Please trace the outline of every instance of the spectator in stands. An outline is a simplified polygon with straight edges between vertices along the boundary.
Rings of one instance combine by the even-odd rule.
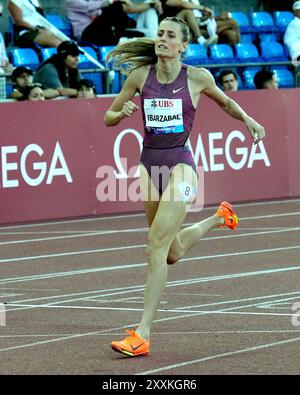
[[[293,60],[298,62],[298,66],[300,63],[300,1],[296,1],[293,5],[294,17],[287,27],[284,37],[284,42],[287,46],[289,50],[290,55],[292,59]]]
[[[43,89],[42,85],[37,83],[31,83],[33,84],[29,84],[24,88],[23,93],[22,101],[36,101],[45,100]]]
[[[93,43],[97,45],[116,45],[121,37],[130,35],[139,36],[153,36],[157,30],[158,24],[158,14],[161,10],[160,0],[147,0],[143,3],[134,3],[129,0],[66,0],[66,8],[68,16],[71,21],[75,37],[84,41]],[[127,13],[138,13],[137,22],[128,16]],[[129,32],[125,30],[128,28],[135,28],[142,30],[139,32]]]
[[[32,83],[33,81],[33,71],[29,68],[24,66],[20,66],[20,67],[15,68],[11,75],[11,79],[14,87],[14,91],[12,92],[11,97],[17,100],[21,100],[23,96],[23,91],[26,86],[27,85]]]
[[[61,96],[77,97],[77,89],[78,81],[82,79],[80,73],[78,70],[78,56],[83,53],[73,41],[64,41],[57,47],[57,53],[41,64],[35,72],[34,81],[42,84],[46,88],[51,88],[57,90]]]
[[[215,18],[217,23],[217,33],[219,37],[219,43],[225,43],[230,45],[234,45],[240,42],[241,37],[240,36],[240,29],[237,23],[234,19],[230,17],[230,13],[223,11],[220,15]]]
[[[96,91],[96,87],[92,80],[87,79],[83,79],[78,82],[77,91],[78,89],[77,98],[94,98],[97,96]]]
[[[37,24],[33,24],[34,17],[30,13],[27,9],[23,9],[19,8],[16,4],[9,0],[8,3],[8,9],[10,13],[14,23],[14,40],[16,45],[23,47],[32,47],[33,43],[36,43],[46,47],[57,47],[62,41],[56,37],[49,31],[43,27]],[[40,5],[38,0],[25,0],[23,1],[32,7],[33,6],[38,14],[44,16],[44,12]]]
[[[2,34],[0,32],[0,99],[5,99],[6,97],[6,77],[2,74],[10,74],[13,68],[9,61],[6,51],[6,48],[4,38]],[[0,16],[2,15],[3,7],[3,6],[0,2]]]
[[[254,77],[254,82],[257,89],[277,89],[279,88],[277,79],[273,72],[265,70],[261,70],[256,73]]]
[[[228,92],[237,91],[238,89],[238,78],[235,72],[231,70],[223,70],[218,77],[218,81],[223,91]]]
[[[177,17],[185,21],[189,27],[194,37],[195,41],[202,45],[207,46],[211,44],[216,44],[218,41],[218,36],[215,29],[209,30],[207,32],[200,30],[197,20],[193,11],[197,10],[203,12],[207,14],[210,19],[213,15],[213,11],[197,2],[196,3],[185,0],[161,0],[163,11],[161,16],[161,20],[167,17]]]
[[[13,71],[11,75],[11,79],[14,87],[14,90],[11,95],[11,98],[18,100],[23,100],[23,96],[25,87],[33,83],[33,72],[30,68],[22,66],[20,66],[13,70]],[[44,89],[43,94],[46,99],[51,99],[56,97],[59,96],[59,92],[57,90],[51,89]]]
[[[238,25],[236,21],[230,17],[230,14],[224,11],[220,15],[215,17],[210,9],[204,7],[204,10],[195,9],[193,10],[196,20],[201,32],[206,38],[216,34],[218,35],[218,42],[233,45],[240,42],[240,30]],[[201,7],[201,3],[200,0],[183,0],[197,5]],[[167,3],[171,5],[171,1],[175,4],[179,2],[176,0],[169,0]]]

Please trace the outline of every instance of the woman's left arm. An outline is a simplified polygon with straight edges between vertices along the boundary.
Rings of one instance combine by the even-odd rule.
[[[203,88],[201,92],[213,100],[227,113],[232,117],[245,123],[246,126],[249,132],[252,137],[255,144],[262,140],[265,136],[265,131],[264,127],[247,114],[235,101],[227,96],[222,90],[218,88],[212,75],[206,69],[201,69],[201,84]]]

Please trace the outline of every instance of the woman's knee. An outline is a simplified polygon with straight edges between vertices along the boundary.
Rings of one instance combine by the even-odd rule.
[[[168,235],[161,231],[152,232],[150,228],[150,230],[148,236],[148,241],[146,250],[147,256],[150,262],[159,260],[160,261],[163,259],[167,259],[168,252],[169,248],[169,235]]]
[[[167,260],[167,264],[171,265],[175,263],[179,260],[184,256],[184,248],[178,236],[177,237],[173,243],[172,244],[170,249],[168,253]]]

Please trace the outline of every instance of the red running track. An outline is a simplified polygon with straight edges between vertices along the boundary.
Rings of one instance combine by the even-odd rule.
[[[235,205],[241,220],[240,227],[235,231],[218,229],[211,232],[180,262],[169,268],[168,283],[153,327],[151,353],[147,357],[127,358],[112,351],[109,345],[112,340],[121,339],[125,328],[135,328],[140,318],[143,306],[143,290],[146,265],[145,246],[147,231],[145,216],[141,214],[1,227],[0,232],[1,255],[0,302],[6,302],[6,326],[0,326],[0,370],[2,374],[161,374],[165,375],[222,374],[299,374],[300,332],[300,303],[300,200],[277,201]],[[187,215],[186,224],[198,221],[212,214],[214,210],[206,209],[200,213]]]

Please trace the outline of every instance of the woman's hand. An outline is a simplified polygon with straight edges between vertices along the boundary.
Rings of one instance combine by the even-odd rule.
[[[126,101],[128,102],[125,102],[121,111],[121,116],[124,117],[128,117],[132,116],[135,111],[139,109],[139,108],[136,104],[131,101]]]
[[[247,119],[246,117],[245,123],[248,130],[253,139],[254,143],[255,144],[256,144],[264,138],[266,134],[265,131],[264,127],[254,120],[253,118],[249,117]]]

